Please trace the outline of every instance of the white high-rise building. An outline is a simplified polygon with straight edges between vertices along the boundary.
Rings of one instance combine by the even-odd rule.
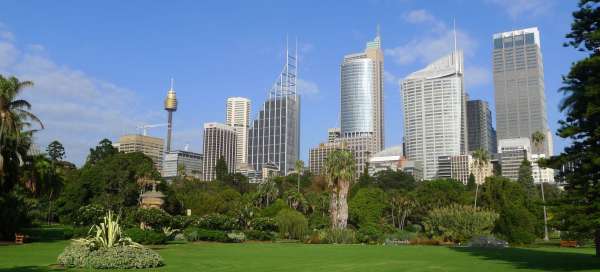
[[[453,156],[460,155],[464,151],[466,139],[465,100],[463,69],[463,56],[462,51],[456,51],[435,61],[423,69],[413,73],[402,81],[402,93],[404,120],[405,155],[407,159],[422,163],[424,179],[431,179],[436,177],[438,173],[438,158],[442,156]]]
[[[204,126],[203,153],[202,172],[204,180],[209,181],[215,180],[216,176],[215,168],[219,159],[223,158],[227,165],[229,173],[233,173],[235,168],[236,134],[234,128],[220,123],[205,123]]]
[[[497,134],[498,140],[518,138],[530,138],[534,132],[539,131],[546,135],[541,154],[552,155],[552,134],[548,127],[545,96],[543,62],[540,45],[540,35],[537,27],[493,34],[493,69]]]
[[[235,129],[237,137],[236,148],[236,169],[247,163],[248,137],[248,132],[250,121],[251,102],[249,99],[241,97],[231,97],[227,99],[226,125],[233,127]]]

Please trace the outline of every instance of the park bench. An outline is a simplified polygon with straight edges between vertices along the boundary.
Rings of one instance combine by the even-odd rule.
[[[576,240],[561,240],[560,243],[560,247],[578,247],[578,244]]]

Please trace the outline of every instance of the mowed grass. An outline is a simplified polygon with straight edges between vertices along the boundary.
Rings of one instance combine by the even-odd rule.
[[[203,243],[173,244],[156,249],[166,262],[165,266],[154,271],[332,271],[482,271],[486,272],[499,271],[600,271],[600,258],[594,257],[592,248],[574,249],[566,249],[546,247],[542,248],[478,249],[453,248],[438,246],[377,246],[355,245],[311,245],[284,243],[250,243],[239,244]],[[61,270],[55,266],[57,256],[69,242],[67,241],[47,243],[35,243],[18,246],[0,246],[0,271],[46,271]]]

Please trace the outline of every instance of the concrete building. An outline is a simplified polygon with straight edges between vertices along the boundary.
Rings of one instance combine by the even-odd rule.
[[[500,156],[501,174],[505,177],[515,181],[518,179],[519,168],[523,160],[530,160],[530,154],[531,146],[529,138],[517,138],[513,139],[503,139],[499,140],[498,145],[498,152]]]
[[[552,155],[552,135],[548,126],[545,97],[543,60],[540,45],[540,35],[537,27],[493,34],[493,70],[496,118],[498,140],[521,138],[530,138],[534,132],[539,131],[546,135],[542,152],[547,155]]]
[[[217,165],[217,161],[222,158],[226,161],[229,173],[233,173],[235,168],[236,156],[236,132],[234,128],[220,123],[204,123],[203,150],[203,156],[204,154],[202,170],[203,179],[210,182],[216,178],[215,166]]]
[[[482,184],[485,182],[485,178],[493,175],[493,167],[491,162],[487,163],[480,168],[478,168],[474,159],[471,155],[457,155],[453,156],[440,156],[438,159],[438,178],[450,178],[459,181],[466,185],[471,174],[473,174],[477,183]]]
[[[423,69],[411,74],[402,81],[402,96],[404,119],[404,141],[407,159],[421,162],[423,166],[424,179],[431,179],[438,176],[438,158],[444,156],[453,156],[464,154],[467,142],[466,131],[466,121],[465,98],[463,72],[463,55],[461,51],[456,51],[435,61]]]
[[[341,138],[341,132],[340,128],[331,128],[329,129],[328,130],[328,142],[330,143],[334,142],[338,139]]]
[[[369,174],[374,175],[381,171],[388,170],[397,171],[399,170],[411,175],[417,180],[422,180],[422,171],[420,166],[417,162],[408,160],[404,157],[403,152],[403,145],[397,145],[383,150],[371,156],[369,160]]]
[[[253,167],[257,172],[262,172],[262,168],[267,164],[276,166],[281,175],[285,175],[294,170],[294,164],[299,159],[300,133],[300,97],[296,91],[297,87],[296,78],[298,66],[297,54],[293,56],[286,52],[286,63],[282,72],[270,91],[268,100],[264,103],[262,109],[258,114],[251,126],[248,133],[248,158],[247,163]]]
[[[161,138],[154,137],[142,135],[133,134],[131,135],[125,135],[120,138],[116,146],[120,152],[127,153],[140,152],[151,158],[158,172],[161,173],[162,171],[163,160],[164,140]]]
[[[247,163],[248,139],[248,132],[250,121],[251,102],[249,99],[241,97],[231,97],[227,99],[226,120],[226,125],[233,127],[236,132],[236,164],[238,167]]]
[[[376,153],[375,146],[371,144],[373,138],[369,136],[356,136],[352,137],[341,138],[337,140],[340,145],[340,147],[351,151],[355,158],[357,164],[356,169],[357,173],[359,174],[363,173],[366,167],[370,157]]]
[[[480,149],[486,150],[490,154],[496,153],[497,151],[496,132],[492,125],[492,115],[487,102],[482,100],[469,100],[467,103],[467,117],[468,139],[468,151],[471,152]]]
[[[162,176],[167,179],[173,179],[179,175],[178,171],[180,167],[183,167],[184,173],[187,176],[197,178],[199,179],[202,178],[202,167],[203,155],[198,153],[188,151],[178,150],[174,150],[176,151],[166,152],[163,164]]]
[[[373,41],[368,42],[365,51],[361,53],[351,54],[345,56],[341,65],[341,95],[340,108],[341,134],[342,138],[352,138],[356,137],[365,138],[370,138],[372,142],[367,142],[373,147],[367,147],[363,148],[377,152],[382,150],[384,146],[383,73],[384,70],[383,65],[384,57],[381,47],[381,39],[378,32],[377,35]]]
[[[538,161],[540,159],[546,158],[546,154],[531,154],[532,171],[534,182],[535,183],[554,183],[555,181],[554,177],[555,173],[554,169],[548,168],[543,168],[539,166]]]
[[[322,143],[315,147],[311,148],[309,152],[309,169],[311,173],[315,175],[319,175],[324,174],[323,171],[326,159],[329,153],[330,153],[337,149],[342,148],[338,140],[333,142]]]

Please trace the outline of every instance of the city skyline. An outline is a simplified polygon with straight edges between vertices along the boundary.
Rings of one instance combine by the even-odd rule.
[[[182,4],[174,6],[167,12],[178,15],[168,22],[161,20],[159,25],[150,19],[153,15],[136,13],[141,18],[140,22],[123,24],[120,11],[103,11],[115,18],[103,26],[84,19],[75,26],[68,17],[59,15],[75,8],[56,5],[60,19],[47,19],[44,25],[26,21],[0,11],[1,52],[0,71],[35,81],[37,85],[25,95],[38,106],[34,110],[46,123],[47,128],[38,135],[38,146],[44,146],[50,141],[56,139],[64,143],[67,150],[67,159],[81,165],[89,148],[105,137],[115,141],[122,135],[135,132],[137,125],[163,123],[165,118],[162,102],[170,77],[178,78],[177,95],[183,102],[174,115],[174,150],[189,144],[192,151],[201,151],[202,123],[222,119],[222,103],[229,96],[242,96],[261,102],[274,74],[279,70],[286,32],[300,36],[300,60],[304,63],[299,73],[299,88],[303,97],[302,126],[301,133],[301,159],[307,160],[308,149],[322,141],[326,128],[339,126],[339,93],[339,61],[347,52],[361,52],[364,41],[369,40],[377,23],[387,44],[383,48],[386,57],[385,130],[386,147],[400,144],[403,133],[398,80],[442,54],[440,43],[447,40],[451,18],[456,16],[459,48],[465,47],[465,72],[466,90],[473,99],[482,99],[494,105],[491,66],[491,36],[496,33],[538,25],[541,32],[549,126],[555,132],[559,115],[556,107],[562,96],[555,92],[560,86],[560,75],[565,73],[577,54],[561,48],[569,24],[554,27],[556,20],[568,21],[574,5],[553,1],[538,12],[546,15],[513,16],[512,11],[494,3],[477,3],[463,11],[450,4],[428,5],[407,1],[401,5],[383,2],[369,3],[364,7],[364,20],[347,26],[324,15],[339,12],[358,13],[353,9],[335,11],[325,5],[313,15],[315,23],[327,22],[335,26],[316,29],[308,22],[301,24],[287,23],[281,26],[272,26],[262,21],[253,20],[245,26],[250,35],[241,34],[231,27],[238,24],[223,25],[210,21],[211,16],[192,16],[200,11]],[[482,13],[471,18],[460,15],[472,8],[480,9]],[[149,131],[149,135],[164,137],[167,128],[156,128]],[[110,30],[116,26],[122,27],[128,35],[112,36]],[[173,27],[193,18],[199,22],[184,28]],[[428,56],[418,50],[419,46],[433,48]],[[315,4],[299,6],[299,11],[314,9]],[[240,83],[224,80],[236,73]],[[555,142],[555,153],[563,148],[564,142]],[[10,3],[6,10],[27,8],[28,3],[12,8]],[[76,43],[69,37],[72,32],[80,34]],[[147,35],[145,29],[154,29],[159,35]],[[229,44],[224,37],[236,36],[235,42]],[[107,47],[103,41],[120,41]],[[160,36],[160,47],[151,36]],[[254,103],[252,112],[256,112],[261,103]],[[185,35],[200,32],[202,38]],[[238,55],[242,44],[249,48]],[[65,104],[61,107],[55,107],[56,100]],[[160,5],[149,5],[149,9],[158,9]],[[73,111],[86,112],[74,117]],[[257,18],[242,13],[242,18]],[[482,19],[489,23],[477,26]],[[54,34],[50,28],[61,29]],[[35,70],[32,63],[41,64]],[[136,5],[124,4],[125,9]],[[215,63],[217,55],[223,59]],[[53,38],[43,33],[53,33]],[[136,34],[133,29],[143,30]]]

